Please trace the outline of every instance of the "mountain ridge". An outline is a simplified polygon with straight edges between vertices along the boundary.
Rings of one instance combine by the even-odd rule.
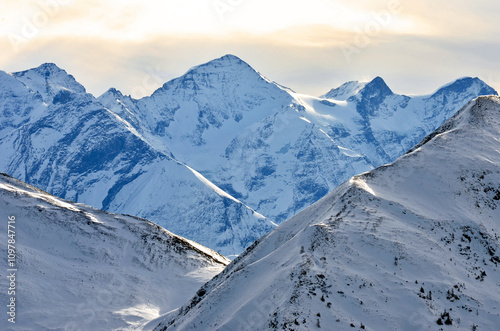
[[[184,306],[166,317],[154,330],[184,330],[200,327],[224,330],[242,329],[303,330],[324,327],[346,330],[353,328],[370,329],[434,329],[446,324],[461,329],[473,328],[491,329],[500,322],[497,310],[500,294],[498,287],[500,216],[500,174],[499,170],[500,98],[496,96],[475,98],[413,151],[399,158],[394,162],[350,179],[326,196],[260,239],[221,273],[208,283]]]
[[[174,232],[220,251],[227,256],[236,256],[260,236],[316,201],[350,177],[390,162],[402,155],[440,125],[460,107],[483,90],[479,81],[465,81],[458,91],[444,91],[436,96],[411,97],[395,94],[379,76],[366,84],[345,100],[318,98],[296,93],[268,80],[236,56],[227,55],[188,70],[188,74],[170,81],[169,89],[160,88],[153,95],[136,100],[112,88],[97,98],[76,87],[71,75],[53,77],[55,83],[47,83],[44,75],[36,74],[37,80],[18,79],[5,73],[1,91],[6,97],[0,122],[0,150],[5,157],[0,162],[1,170],[62,197],[120,213],[132,214],[150,219]],[[197,82],[195,90],[187,81]],[[11,98],[12,90],[21,97]]]
[[[11,157],[0,160],[3,171],[43,188],[58,196],[75,201],[87,203],[96,207],[146,217],[156,213],[153,220],[164,225],[193,223],[184,232],[184,237],[197,233],[202,235],[200,219],[210,222],[210,227],[217,229],[219,238],[212,239],[214,233],[193,238],[208,244],[228,255],[235,255],[245,247],[246,243],[254,241],[261,232],[270,230],[274,225],[240,202],[225,198],[183,164],[173,159],[170,151],[164,146],[160,146],[153,140],[148,139],[131,124],[106,108],[89,94],[71,92],[69,98],[63,102],[45,102],[38,98],[34,99],[33,109],[40,109],[39,114],[28,122],[21,119],[18,128],[6,128],[4,137],[0,137],[2,153]],[[254,235],[249,229],[237,233],[239,226],[258,229]],[[133,187],[133,191],[123,192],[125,187]],[[24,95],[31,95],[30,90],[24,89]],[[4,111],[6,122],[11,121]],[[146,186],[150,191],[142,193]],[[161,179],[155,172],[162,174]],[[182,229],[180,225],[174,231]],[[133,184],[140,181],[139,185]]]
[[[214,251],[176,235],[147,220],[132,216],[107,213],[85,205],[63,200],[5,174],[0,173],[0,217],[14,221],[10,229],[15,231],[16,266],[18,272],[16,280],[16,298],[18,317],[15,324],[8,323],[4,318],[0,323],[5,330],[43,329],[134,329],[179,306],[206,281],[221,271],[230,261]],[[7,250],[7,222],[2,222],[0,246]],[[6,290],[0,296],[5,303],[9,300]],[[8,287],[7,278],[2,276],[0,283]],[[7,260],[1,263],[7,270]]]

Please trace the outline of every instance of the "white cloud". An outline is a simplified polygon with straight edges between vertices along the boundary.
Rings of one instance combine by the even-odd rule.
[[[417,1],[401,0],[311,0],[306,2],[297,0],[159,0],[140,1],[132,0],[60,0],[20,1],[0,0],[0,47],[0,69],[11,71],[29,68],[44,62],[55,62],[72,73],[94,93],[98,95],[112,85],[130,93],[147,73],[147,67],[162,66],[166,80],[181,74],[190,67],[227,53],[233,53],[241,57],[270,78],[300,91],[319,94],[346,80],[380,75],[403,93],[416,93],[427,92],[450,80],[463,75],[477,75],[500,88],[500,67],[496,60],[500,45],[497,40],[500,30],[497,20],[500,14],[500,2],[489,0],[466,1],[428,0]],[[348,62],[342,50],[342,45],[356,48]]]

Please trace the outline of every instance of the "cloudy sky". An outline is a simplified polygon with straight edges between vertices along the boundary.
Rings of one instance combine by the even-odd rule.
[[[302,93],[320,95],[348,80],[367,80],[380,75],[395,92],[410,94],[430,93],[442,85],[462,76],[477,76],[500,91],[500,0],[422,0],[418,1],[396,0],[150,0],[143,1],[128,0],[0,0],[0,69],[10,72],[28,69],[52,61],[70,73],[96,97],[112,86],[136,97],[149,93],[166,81],[181,75],[191,67],[229,53],[239,56],[268,78]]]

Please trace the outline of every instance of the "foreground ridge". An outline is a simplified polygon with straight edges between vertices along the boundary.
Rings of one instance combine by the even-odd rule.
[[[214,251],[178,236],[149,221],[131,216],[112,214],[58,198],[6,175],[0,173],[0,216],[3,220],[13,220],[11,229],[14,233],[16,256],[14,265],[8,266],[5,258],[0,264],[3,270],[14,269],[16,294],[0,292],[1,302],[10,302],[12,296],[16,299],[17,317],[15,324],[7,322],[6,318],[1,318],[0,325],[1,330],[65,330],[107,330],[136,328],[179,306],[195,293],[198,287],[224,269],[230,261]],[[7,221],[0,224],[0,249],[7,252]],[[3,288],[9,288],[8,278],[2,276],[0,284]]]

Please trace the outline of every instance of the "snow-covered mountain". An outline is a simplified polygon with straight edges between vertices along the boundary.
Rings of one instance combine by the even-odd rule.
[[[98,98],[94,98],[70,75],[53,64],[14,74],[0,73],[0,154],[0,170],[60,197],[88,204],[101,209],[145,217],[176,233],[212,248],[227,256],[236,255],[262,235],[274,228],[273,222],[280,223],[316,201],[350,177],[394,160],[439,126],[469,100],[482,94],[497,94],[478,78],[465,78],[447,85],[430,96],[412,97],[394,94],[380,77],[368,82],[350,82],[320,98],[299,94],[268,80],[239,58],[227,55],[191,69],[184,75],[165,84],[150,96],[136,100],[112,88]]]
[[[273,228],[274,224],[218,188],[193,169],[173,159],[170,152],[164,147],[158,148],[127,122],[103,106],[68,74],[51,63],[29,71],[2,76],[3,93],[10,97],[3,100],[2,133],[0,147],[3,156],[0,160],[0,169],[15,177],[41,188],[59,197],[88,204],[101,209],[146,217],[167,228],[186,237],[195,239],[199,242],[228,255],[239,253],[262,234]]]
[[[320,98],[299,94],[270,81],[258,73],[242,60],[230,54],[207,63],[193,68],[183,76],[167,83],[151,96],[137,101],[118,95],[114,89],[99,98],[104,105],[132,123],[136,123],[136,129],[172,152],[176,159],[194,168],[219,187],[261,214],[274,221],[280,223],[316,201],[351,176],[395,160],[440,125],[471,99],[481,95],[498,94],[478,78],[463,78],[445,86],[432,95],[412,98],[394,94],[379,76],[370,82],[350,82]]]
[[[6,318],[2,318],[0,324],[2,330],[98,330],[126,329],[138,327],[181,305],[204,283],[222,270],[230,261],[214,251],[171,233],[147,220],[129,216],[112,214],[57,198],[8,176],[0,173],[0,215],[1,221],[0,246],[2,251],[7,252],[7,227],[9,219],[14,219],[13,226],[16,255],[16,289],[17,316],[15,324],[8,323]],[[1,292],[0,297],[3,303],[11,302],[6,290]],[[5,289],[9,288],[9,281],[4,275],[0,280],[0,285]],[[0,264],[3,271],[8,270],[6,257]]]
[[[286,222],[259,240],[210,282],[204,285],[187,304],[167,317],[155,330],[311,330],[316,329],[339,330],[363,329],[370,330],[416,330],[431,329],[495,330],[500,324],[500,152],[500,97],[490,96],[473,100],[420,144],[393,163],[351,178],[325,197]]]

